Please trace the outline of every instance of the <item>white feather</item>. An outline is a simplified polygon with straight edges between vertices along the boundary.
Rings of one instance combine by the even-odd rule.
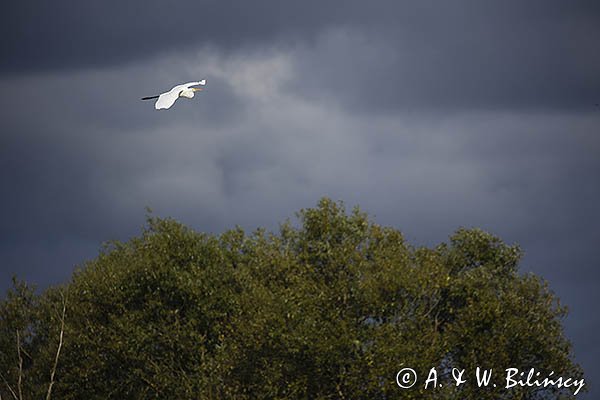
[[[165,109],[169,109],[176,101],[182,94],[186,94],[182,97],[190,98],[194,97],[190,87],[200,85],[206,85],[206,80],[205,79],[195,82],[190,82],[173,87],[170,91],[161,94],[155,104],[155,110]]]

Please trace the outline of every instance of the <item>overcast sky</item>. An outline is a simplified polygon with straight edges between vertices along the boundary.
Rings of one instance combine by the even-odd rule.
[[[600,325],[599,255],[600,214],[600,2],[596,1],[320,1],[95,1],[9,2],[0,14],[0,122],[0,290],[5,291],[13,274],[42,287],[67,280],[76,265],[96,256],[103,241],[125,239],[141,231],[147,205],[159,216],[170,216],[200,231],[218,233],[237,224],[250,230],[260,226],[273,229],[301,208],[313,207],[325,195],[363,209],[379,223],[400,229],[411,244],[430,245],[443,241],[459,227],[481,227],[525,249],[521,270],[543,276],[571,311],[565,325],[578,361],[585,367],[588,386],[600,383],[600,347],[596,338]],[[207,89],[192,100],[180,100],[171,110],[156,112],[151,103],[138,100],[182,82],[207,78]]]

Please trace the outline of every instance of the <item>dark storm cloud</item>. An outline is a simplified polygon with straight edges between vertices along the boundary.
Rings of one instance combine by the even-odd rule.
[[[490,110],[507,108],[543,110],[567,108],[584,112],[593,109],[600,92],[600,53],[596,50],[600,39],[600,12],[595,19],[587,21],[576,18],[569,22],[528,19],[519,15],[514,19],[498,20],[476,19],[460,21],[457,15],[446,15],[449,20],[456,18],[455,27],[446,20],[439,25],[423,27],[409,23],[368,32],[356,30],[338,30],[326,35],[314,46],[309,48],[305,58],[300,54],[301,70],[311,72],[294,89],[305,93],[307,97],[328,95],[361,111],[394,112],[398,109],[435,109],[439,111],[456,110],[466,107]],[[317,51],[318,57],[309,57],[310,53]]]
[[[21,71],[25,69],[36,70],[49,68],[70,69],[86,66],[108,65],[137,60],[151,56],[165,50],[172,51],[192,46],[213,45],[220,48],[239,48],[258,41],[270,41],[278,36],[296,33],[301,34],[317,30],[333,19],[340,9],[339,3],[327,2],[282,2],[273,0],[250,2],[216,1],[181,1],[169,2],[152,0],[123,2],[114,0],[98,2],[65,1],[28,3],[11,2],[4,10],[0,29],[3,37],[12,39],[3,41],[2,46],[3,69]]]
[[[74,265],[95,256],[103,241],[127,238],[139,232],[148,205],[160,216],[172,216],[201,231],[218,232],[238,224],[250,230],[262,225],[272,229],[300,208],[313,206],[322,195],[363,207],[381,224],[398,227],[413,244],[439,244],[459,226],[479,226],[521,246],[527,254],[520,268],[542,275],[572,311],[566,327],[590,381],[597,380],[599,351],[588,334],[600,327],[600,318],[591,305],[600,303],[596,250],[600,224],[598,172],[600,167],[599,51],[600,2],[375,2],[226,2],[59,2],[5,4],[0,31],[5,39],[0,45],[0,118],[3,127],[0,136],[0,290],[6,288],[13,273],[43,286],[68,279]],[[168,112],[157,112],[139,97],[158,93],[177,83],[202,78],[208,78],[207,90],[191,100],[180,100]]]
[[[398,108],[451,110],[465,107],[487,109],[571,109],[585,112],[597,103],[600,90],[600,53],[596,50],[600,37],[600,5],[596,2],[483,2],[479,1],[443,2],[424,1],[418,2],[378,1],[366,6],[364,2],[289,2],[263,0],[250,2],[206,1],[83,2],[75,1],[40,2],[34,5],[26,2],[11,2],[3,13],[0,34],[7,39],[0,44],[1,70],[6,74],[117,65],[144,60],[150,57],[204,46],[230,53],[246,48],[277,46],[306,48],[298,68],[311,73],[294,88],[309,97],[327,95],[360,111],[393,112]]]

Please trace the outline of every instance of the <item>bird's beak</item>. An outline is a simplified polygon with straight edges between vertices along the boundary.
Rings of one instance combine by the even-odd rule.
[[[202,88],[193,88],[191,89],[195,92],[196,91],[201,91],[204,89]]]

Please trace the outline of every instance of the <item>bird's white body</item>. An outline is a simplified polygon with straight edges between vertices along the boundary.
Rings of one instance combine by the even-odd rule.
[[[192,87],[200,85],[203,86],[206,84],[206,79],[196,82],[191,82],[175,86],[170,90],[158,96],[158,99],[155,104],[155,110],[165,109],[169,109],[176,101],[180,97],[184,97],[190,99],[194,97],[194,92],[203,89]]]

